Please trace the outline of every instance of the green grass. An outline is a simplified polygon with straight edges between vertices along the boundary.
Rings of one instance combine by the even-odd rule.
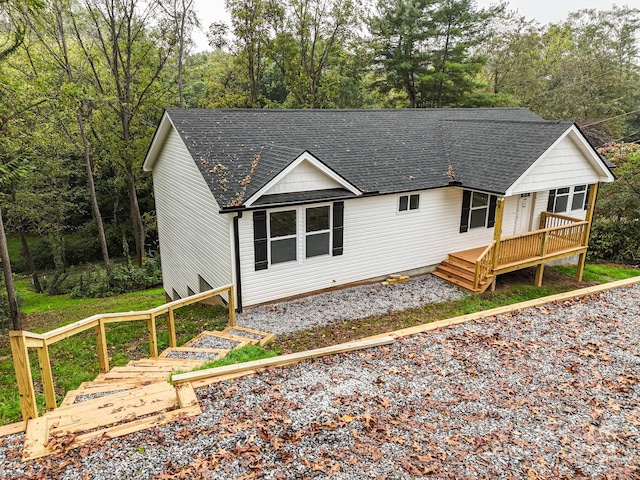
[[[224,357],[220,359],[206,363],[192,370],[193,371],[198,371],[241,363],[273,357],[278,355],[274,350],[268,350],[257,345],[249,345],[231,351]],[[185,372],[177,372],[172,373],[171,377]]]
[[[604,264],[586,264],[582,280],[599,283],[607,283],[613,281],[625,279],[637,276],[640,276],[640,269],[623,268]],[[576,273],[576,266],[557,266],[552,268],[566,275],[575,277]]]

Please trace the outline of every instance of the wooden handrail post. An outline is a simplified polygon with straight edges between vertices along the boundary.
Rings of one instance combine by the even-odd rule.
[[[548,230],[543,231],[543,232],[540,251],[540,256],[543,257],[546,255],[548,238],[549,236],[549,230]]]
[[[503,217],[504,209],[504,197],[499,197],[497,201],[497,205],[495,222],[494,227],[494,235],[493,239],[495,242],[493,253],[492,264],[492,269],[497,268],[498,264],[500,246],[500,242],[502,230]]]
[[[56,408],[56,398],[49,353],[47,344],[44,342],[43,346],[37,348],[41,378],[43,385],[43,390],[45,398],[45,402],[47,410],[52,410]]]
[[[541,212],[540,220],[539,225],[539,229],[544,229],[546,226],[547,212]]]
[[[175,326],[175,318],[174,311],[173,307],[169,307],[167,314],[167,325],[169,344],[170,347],[177,347],[176,333]]]
[[[228,306],[229,324],[232,328],[236,326],[236,322],[235,299],[235,290],[233,285],[230,285],[228,291]]]
[[[593,219],[595,207],[595,203],[598,190],[598,182],[590,186],[589,199],[587,214],[585,220],[589,223],[585,226],[584,235],[582,241],[582,246],[588,246],[589,237]]]
[[[155,314],[151,313],[147,322],[148,324],[149,341],[150,351],[150,358],[158,357],[158,350],[157,335],[155,318],[156,318]]]
[[[104,319],[100,318],[96,327],[96,345],[99,364],[100,373],[108,373],[110,368],[109,363],[107,346],[105,326]]]
[[[27,347],[24,336],[21,332],[12,331],[10,334],[10,341],[20,400],[23,421],[38,417],[36,398]]]

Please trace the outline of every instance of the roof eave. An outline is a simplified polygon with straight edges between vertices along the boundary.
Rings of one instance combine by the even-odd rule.
[[[165,139],[171,128],[175,128],[170,118],[166,109],[165,109],[161,119],[145,156],[145,159],[143,163],[143,170],[147,172],[153,171],[153,167],[159,155]]]

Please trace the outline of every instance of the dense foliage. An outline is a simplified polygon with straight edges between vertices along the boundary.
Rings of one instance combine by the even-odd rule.
[[[37,272],[47,268],[63,279],[71,265],[101,263],[107,273],[87,273],[66,290],[82,295],[112,292],[115,282],[144,284],[131,278],[121,279],[121,267],[112,267],[112,258],[130,258],[142,266],[148,250],[157,250],[154,207],[150,177],[140,168],[155,127],[165,107],[344,108],[450,107],[461,106],[525,106],[546,118],[577,121],[597,147],[613,140],[631,142],[640,139],[640,63],[638,55],[640,9],[613,6],[610,11],[582,10],[571,13],[565,21],[544,26],[520,16],[503,4],[483,10],[472,0],[401,0],[370,2],[359,0],[225,0],[231,23],[206,25],[211,49],[196,53],[190,37],[199,24],[192,0],[0,0],[0,160],[7,166],[26,160],[29,166],[22,177],[7,179],[0,194],[4,226],[11,237],[19,239],[22,258],[12,258],[15,271],[31,274],[36,290],[43,288]],[[633,261],[638,259],[638,236],[637,155],[632,149],[620,155],[605,151],[620,166],[618,187],[604,186],[599,197],[599,214],[594,230],[594,253],[603,258]]]

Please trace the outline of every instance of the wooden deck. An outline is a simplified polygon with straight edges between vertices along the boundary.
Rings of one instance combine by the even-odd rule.
[[[442,262],[433,274],[475,293],[481,293],[490,286],[494,288],[497,275],[534,266],[538,267],[536,278],[536,285],[541,285],[544,266],[547,262],[576,255],[581,255],[577,276],[581,280],[585,257],[588,246],[588,236],[590,228],[591,216],[585,221],[543,211],[539,229],[522,234],[494,239],[491,244],[448,254],[449,258]]]

